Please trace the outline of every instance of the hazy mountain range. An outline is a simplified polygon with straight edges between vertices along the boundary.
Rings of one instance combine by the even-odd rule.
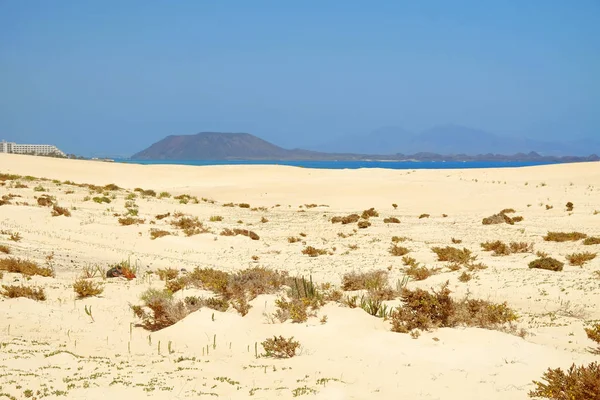
[[[595,160],[599,157],[560,157],[553,155],[543,155],[530,151],[518,151],[521,147],[494,136],[484,136],[485,143],[468,143],[469,154],[465,152],[458,153],[456,142],[466,143],[480,137],[476,132],[456,132],[450,136],[439,131],[432,130],[417,136],[402,136],[404,141],[415,147],[403,146],[405,152],[392,154],[390,150],[398,143],[398,135],[394,135],[389,129],[372,136],[344,141],[343,144],[347,146],[355,145],[360,147],[360,151],[352,152],[350,147],[344,152],[322,152],[299,149],[285,149],[247,133],[204,132],[193,135],[174,135],[168,136],[145,149],[133,155],[131,159],[162,160],[366,160],[366,159],[460,161],[535,161],[574,161]],[[438,149],[439,153],[434,151],[410,151],[417,148]],[[484,152],[490,145],[492,150]],[[515,153],[508,155],[513,148]]]
[[[528,153],[533,151],[543,155],[560,156],[586,156],[592,154],[600,154],[600,140],[591,138],[578,140],[546,141],[497,135],[482,130],[456,125],[445,125],[434,127],[419,133],[413,133],[398,127],[383,127],[368,134],[355,136],[342,136],[321,143],[303,146],[311,150],[327,152],[373,154],[411,154],[426,152],[448,155],[464,154],[468,155],[487,154],[496,154],[509,155],[519,153]]]

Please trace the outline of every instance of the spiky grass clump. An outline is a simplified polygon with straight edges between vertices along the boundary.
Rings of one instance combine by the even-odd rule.
[[[10,248],[6,245],[0,245],[0,252],[6,254],[10,254]]]
[[[578,232],[548,232],[546,236],[545,235],[543,239],[546,241],[562,242],[571,241],[575,241],[587,238],[586,234]]]
[[[296,243],[301,241],[301,239],[297,237],[291,236],[287,238],[288,243]]]
[[[528,266],[532,269],[543,269],[553,271],[562,271],[565,264],[551,257],[544,257],[530,262]]]
[[[98,295],[102,293],[104,289],[101,284],[92,281],[87,279],[79,279],[73,283],[73,287],[74,291],[77,295],[78,298],[84,298]]]
[[[593,362],[586,366],[576,366],[572,364],[565,374],[560,368],[554,369],[549,368],[542,376],[544,382],[538,381],[533,381],[536,388],[528,393],[531,398],[541,398],[561,400],[565,399],[574,400],[600,400],[600,364]]]
[[[290,358],[295,356],[297,350],[300,346],[299,342],[293,340],[293,337],[288,338],[274,336],[271,340],[271,338],[267,339],[261,343],[265,351],[264,357],[268,357],[281,359],[286,358]]]
[[[15,258],[9,258],[0,260],[0,270],[13,273],[20,273],[24,275],[30,276],[37,275],[45,277],[54,277],[54,269],[47,267],[41,267],[34,262],[27,260],[23,260]]]
[[[596,257],[596,253],[587,252],[583,252],[581,253],[575,253],[571,254],[566,257],[569,262],[570,265],[575,266],[582,266],[587,262],[592,260]]]
[[[46,295],[44,292],[43,288],[33,288],[24,286],[8,285],[3,285],[4,292],[1,294],[9,298],[14,298],[23,297],[38,301],[42,301],[46,300]]]

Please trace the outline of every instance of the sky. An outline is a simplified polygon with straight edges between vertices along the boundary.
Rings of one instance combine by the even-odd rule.
[[[323,0],[158,1],[0,0],[0,139],[26,143],[51,143],[67,152],[88,155],[130,155],[169,135],[190,134],[205,131],[248,132],[286,148],[300,147],[347,135],[365,135],[383,126],[397,126],[416,132],[438,125],[457,124],[505,135],[550,139],[600,137],[600,0],[383,1]]]

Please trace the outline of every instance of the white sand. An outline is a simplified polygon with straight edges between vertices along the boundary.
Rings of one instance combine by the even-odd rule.
[[[53,251],[56,278],[34,277],[29,281],[18,274],[5,273],[1,284],[32,283],[44,287],[48,298],[45,302],[0,298],[0,391],[22,399],[25,390],[46,392],[47,397],[80,399],[183,398],[212,393],[227,399],[292,398],[294,393],[324,399],[524,399],[546,369],[587,363],[595,359],[587,349],[594,344],[584,333],[585,322],[600,319],[600,257],[578,267],[566,264],[562,272],[531,270],[526,265],[537,256],[531,253],[497,257],[481,250],[480,243],[489,240],[529,242],[563,262],[569,253],[600,250],[600,245],[585,246],[580,242],[543,242],[546,231],[579,231],[600,237],[600,180],[600,162],[507,169],[461,170],[318,170],[278,166],[144,166],[0,154],[0,172],[101,185],[113,183],[131,191],[137,187],[214,199],[217,203],[181,204],[173,198],[136,198],[143,225],[120,226],[114,213],[123,213],[126,193],[123,189],[109,205],[83,201],[89,190],[69,185],[19,180],[29,188],[11,188],[12,182],[0,187],[0,195],[11,193],[23,196],[10,201],[32,204],[0,206],[0,230],[19,232],[23,239],[15,243],[0,233],[0,244],[9,245],[13,256],[44,263]],[[528,331],[526,338],[477,328],[440,329],[422,333],[418,339],[390,331],[390,322],[331,302],[317,312],[319,316],[301,324],[270,322],[265,315],[274,311],[275,295],[258,296],[245,318],[231,309],[224,313],[202,308],[171,327],[151,334],[138,326],[130,332],[130,324],[138,322],[129,308],[148,287],[162,288],[165,283],[144,272],[169,267],[192,269],[197,266],[233,271],[259,265],[339,285],[344,272],[391,268],[391,285],[404,275],[401,257],[393,257],[387,251],[393,235],[409,237],[410,256],[429,266],[443,267],[440,273],[420,282],[410,281],[408,288],[434,288],[448,280],[453,294],[507,303],[521,315],[517,326]],[[95,278],[106,287],[102,296],[76,301],[71,285],[86,265],[107,265],[129,258],[141,266],[137,280]],[[436,258],[430,247],[452,245],[451,238],[457,238],[490,268],[475,272],[475,278],[464,284]],[[149,224],[156,214],[178,211],[200,217],[215,233],[186,237],[182,234],[150,240],[150,227],[176,231],[164,220]],[[273,335],[293,336],[303,345],[299,355],[286,361],[254,356],[254,345]],[[330,217],[360,211],[375,206],[381,217],[371,219],[373,225],[345,239],[338,232],[351,233],[356,225],[331,224]],[[71,217],[52,217],[47,207],[36,206],[34,187],[40,183],[63,206],[73,208]],[[505,208],[514,208],[525,220],[514,225],[482,225],[480,220]],[[336,251],[313,259],[301,253],[302,243],[288,243],[287,237],[306,233],[305,244]],[[217,235],[224,228],[244,227],[260,234],[260,240]],[[221,206],[229,202],[268,207],[267,212]],[[383,224],[383,217],[397,216],[402,224]],[[84,306],[92,306],[94,322],[84,313]],[[212,215],[223,215],[223,222],[208,222]],[[568,200],[576,206],[571,214],[564,209]],[[311,203],[330,207],[298,208]],[[431,218],[418,219],[418,215],[429,212]],[[318,321],[327,314],[325,325]],[[359,249],[347,251],[355,243]]]

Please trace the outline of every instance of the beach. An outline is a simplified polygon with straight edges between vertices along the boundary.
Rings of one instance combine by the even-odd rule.
[[[550,232],[579,232],[591,237],[600,237],[600,162],[495,169],[397,170],[380,169],[328,170],[262,165],[208,166],[144,165],[0,154],[0,174],[7,174],[0,189],[7,202],[0,207],[0,243],[10,250],[0,258],[30,260],[55,271],[51,278],[4,271],[1,285],[24,285],[45,289],[46,300],[0,297],[0,393],[19,398],[113,399],[212,397],[228,399],[306,397],[324,399],[525,399],[547,368],[566,368],[598,360],[584,329],[600,319],[600,256],[579,265],[570,265],[569,254],[600,252],[600,244],[585,245],[582,240],[557,242],[543,239]],[[164,290],[165,284],[156,271],[170,268],[189,275],[195,268],[219,270],[231,274],[256,267],[277,271],[312,282],[324,291],[342,291],[342,299],[325,301],[302,322],[275,319],[278,299],[289,297],[287,284],[277,292],[249,296],[247,315],[230,306],[224,311],[203,307],[164,329],[153,331],[143,328],[131,309],[148,289]],[[343,299],[368,293],[364,290],[341,290],[345,274],[383,270],[390,288],[437,290],[446,283],[452,297],[479,299],[509,306],[519,318],[492,330],[474,326],[437,327],[408,333],[392,332],[390,319],[368,314],[361,306],[351,307]],[[266,356],[262,343],[273,336],[293,337],[300,345],[294,358],[280,359]],[[389,253],[393,246],[407,248],[406,255],[433,272],[426,280],[406,279],[407,258]],[[100,272],[87,279],[103,287],[102,294],[78,299],[72,284],[95,268]],[[468,249],[472,259],[457,266],[441,260],[432,248]],[[495,255],[480,244],[497,241],[529,244],[527,251]],[[564,263],[562,271],[535,269],[527,266],[543,253]],[[135,278],[106,278],[106,269],[123,261],[135,269]],[[332,219],[372,209],[379,215],[359,219],[365,225],[332,223]],[[214,297],[207,288],[186,287],[173,294],[175,299]],[[186,216],[203,224],[189,236],[174,223]],[[52,216],[53,208],[39,203],[40,196],[52,197],[52,203],[68,210],[71,216]],[[511,223],[483,224],[482,219],[497,214],[508,216]],[[399,295],[383,302],[390,309],[403,305]],[[303,252],[308,246],[324,251],[314,258]],[[153,238],[152,231],[166,231],[165,236]],[[135,221],[127,225],[118,222],[127,218]]]

